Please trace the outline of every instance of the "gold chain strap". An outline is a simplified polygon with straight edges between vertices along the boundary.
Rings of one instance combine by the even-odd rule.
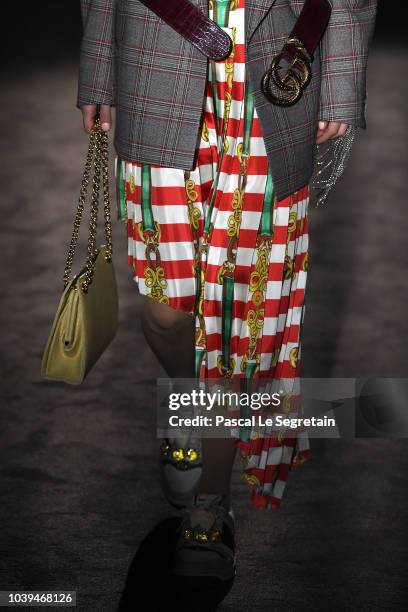
[[[104,207],[104,214],[106,245],[105,260],[111,261],[113,251],[112,242],[112,232],[110,208],[109,184],[108,149],[108,134],[101,129],[99,116],[96,116],[90,136],[89,144],[76,215],[63,278],[64,288],[68,285],[72,269],[73,261],[78,240],[80,224],[82,219],[92,166],[94,164],[94,173],[92,181],[92,189],[90,219],[85,278],[81,286],[86,294],[93,277],[95,258],[97,254],[96,239],[100,186],[101,171],[102,169],[102,180]]]

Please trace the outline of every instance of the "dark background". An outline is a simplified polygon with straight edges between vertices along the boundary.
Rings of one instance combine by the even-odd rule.
[[[61,282],[87,143],[75,103],[80,24],[79,1],[63,2],[3,3],[1,109],[1,311],[0,515],[0,590],[17,589],[77,590],[80,612],[116,611],[130,564],[143,538],[156,522],[170,512],[162,497],[158,476],[154,402],[155,378],[163,374],[142,338],[139,321],[140,301],[127,264],[125,228],[118,221],[114,228],[115,264],[120,294],[120,323],[117,337],[82,386],[74,388],[40,379],[40,360],[62,287]],[[408,285],[406,186],[407,152],[407,53],[405,27],[399,11],[400,3],[384,0],[379,3],[378,21],[368,71],[367,131],[359,135],[347,172],[326,206],[311,210],[310,268],[302,356],[304,377],[408,377],[406,356]],[[310,610],[406,610],[407,443],[404,439],[361,438],[354,440],[312,440],[313,459],[290,476],[281,510],[265,513],[251,509],[248,490],[239,477],[239,461],[234,474],[233,490],[238,529],[238,576],[232,591],[219,609],[224,612]],[[146,588],[137,573],[132,579],[137,589]],[[149,604],[139,603],[133,609],[151,612]]]
[[[4,45],[3,57],[7,63],[21,62],[28,63],[28,67],[37,62],[56,63],[67,58],[76,58],[81,35],[81,30],[79,1],[73,0],[58,2],[47,0],[35,3],[18,3],[8,0],[3,5],[5,13],[2,41]],[[378,19],[375,37],[377,44],[405,45],[406,41],[406,24],[397,11],[398,3],[394,0],[379,0]]]
[[[4,17],[2,42],[4,46],[2,56],[7,64],[18,62],[23,63],[28,70],[36,62],[56,63],[68,58],[75,59],[78,55],[78,51],[81,34],[81,27],[79,1],[73,0],[62,2],[57,2],[49,0],[33,3],[27,2],[21,3],[9,0],[3,3]],[[377,44],[405,45],[407,37],[406,24],[396,10],[398,3],[394,0],[379,0],[378,17],[375,39]]]

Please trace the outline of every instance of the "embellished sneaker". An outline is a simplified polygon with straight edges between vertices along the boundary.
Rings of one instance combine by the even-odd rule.
[[[192,505],[182,511],[182,519],[179,529],[172,570],[174,575],[189,577],[211,577],[226,581],[234,578],[236,561],[235,552],[235,542],[234,538],[235,526],[234,516],[232,510],[228,511],[222,504],[224,498],[219,495],[196,495]]]
[[[166,438],[160,446],[160,467],[163,490],[166,497],[170,504],[179,509],[185,507],[190,506],[197,491],[200,481],[202,472],[201,445],[201,439],[190,435],[188,438]]]

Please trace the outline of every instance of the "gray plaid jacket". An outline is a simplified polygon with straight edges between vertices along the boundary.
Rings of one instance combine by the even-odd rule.
[[[122,159],[189,170],[194,169],[196,147],[198,143],[208,59],[138,0],[81,0],[83,35],[81,47],[77,106],[95,103],[116,106],[115,148]],[[290,108],[277,108],[265,98],[260,89],[260,81],[274,54],[280,50],[303,5],[303,0],[246,0],[246,60],[277,196],[283,198],[306,184],[313,174],[316,127],[317,120],[337,120],[365,128],[366,72],[368,49],[374,26],[377,0],[331,0],[333,9],[331,19],[312,64],[312,79],[300,101]],[[208,15],[208,0],[192,0],[204,12]]]

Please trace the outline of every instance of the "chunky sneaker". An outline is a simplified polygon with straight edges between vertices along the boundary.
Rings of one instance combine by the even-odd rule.
[[[178,508],[190,506],[193,500],[194,495],[197,493],[202,473],[201,440],[190,433],[189,437],[179,438],[166,438],[160,446],[160,467],[163,490],[166,497],[170,504]]]
[[[219,495],[196,495],[192,505],[182,511],[182,520],[179,529],[172,570],[173,574],[178,576],[199,577],[212,577],[224,581],[232,579],[235,575],[235,542],[234,538],[235,526],[234,516],[232,510],[228,511],[222,504],[224,498]]]

